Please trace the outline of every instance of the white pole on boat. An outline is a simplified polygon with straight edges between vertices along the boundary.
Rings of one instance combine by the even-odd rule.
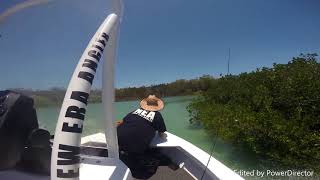
[[[55,132],[55,135],[52,149],[51,162],[51,180],[59,180],[63,179],[74,180],[79,180],[79,175],[80,159],[79,155],[80,151],[81,135],[83,128],[83,123],[86,111],[87,102],[96,70],[104,49],[108,46],[111,37],[115,27],[118,23],[119,19],[118,15],[111,13],[105,20],[99,28],[89,43],[82,56],[81,57],[69,83],[60,112]]]
[[[102,92],[102,99],[104,111],[104,117],[105,121],[104,126],[106,139],[108,151],[108,157],[115,158],[119,158],[117,134],[115,122],[114,105],[115,96],[114,81],[114,76],[115,62],[117,50],[118,37],[119,33],[119,27],[123,11],[122,0],[112,0],[112,12],[120,16],[120,19],[113,30],[109,40],[110,43],[107,45],[106,50],[104,54],[105,58],[104,60],[102,84],[103,89]]]

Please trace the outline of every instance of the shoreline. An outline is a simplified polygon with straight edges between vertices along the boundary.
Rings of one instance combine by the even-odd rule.
[[[62,102],[47,101],[47,103],[43,103],[39,102],[39,101],[36,96],[31,96],[34,100],[34,107],[37,108],[52,107],[57,106],[61,106],[62,104]],[[127,102],[138,101],[142,99],[143,98],[123,98],[125,99],[120,99],[113,101],[116,102]],[[192,94],[187,94],[172,96],[168,96],[160,97],[163,99],[175,97],[191,97],[198,96],[194,93]],[[89,104],[97,104],[102,103],[102,102],[101,98],[100,101],[90,101],[90,97],[88,103]],[[39,98],[43,98],[42,96]],[[63,99],[62,100],[63,102]]]

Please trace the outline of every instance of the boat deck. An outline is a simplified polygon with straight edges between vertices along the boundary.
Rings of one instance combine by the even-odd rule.
[[[175,171],[172,170],[167,167],[164,167],[162,166],[158,168],[157,172],[154,176],[149,179],[152,180],[194,180],[195,178],[193,177],[187,172],[183,169],[179,169]]]
[[[159,148],[160,151],[169,157],[180,167],[178,170],[174,171],[167,167],[162,166],[158,168],[157,173],[149,179],[154,180],[188,180],[199,179],[203,176],[203,180],[213,180],[224,179],[243,180],[243,178],[217,160],[210,156],[205,152],[186,141],[172,134],[168,133],[167,139],[162,139],[156,136],[151,145],[154,148]],[[97,180],[102,179],[110,179],[117,180],[121,179],[128,180],[134,179],[131,175],[130,171],[120,159],[110,158],[108,156],[108,152],[104,134],[100,133],[88,136],[81,139],[80,168],[80,180],[89,180],[93,179]],[[50,176],[43,176],[24,172],[13,169],[5,171],[0,171],[0,180],[49,180]],[[210,157],[210,161],[207,168],[205,167]]]

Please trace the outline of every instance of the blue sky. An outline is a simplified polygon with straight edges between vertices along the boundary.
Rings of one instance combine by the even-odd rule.
[[[195,78],[207,73],[216,77],[227,72],[227,66],[228,48],[231,48],[231,58],[230,73],[235,74],[251,71],[263,66],[271,67],[273,63],[286,63],[294,56],[304,53],[320,53],[320,1],[316,0],[241,0],[156,0],[126,0],[125,5],[125,14],[122,22],[116,71],[116,87],[138,86],[169,82],[182,78],[187,79]],[[52,87],[67,87],[69,81],[75,67],[87,44],[98,27],[108,13],[108,3],[104,0],[52,0],[50,3],[32,7],[21,11],[9,17],[0,24],[0,61],[1,65],[0,78],[0,89],[21,87],[19,88],[46,89]],[[0,2],[0,13],[17,3],[23,0],[5,0]],[[94,87],[101,87],[101,67],[96,77]]]

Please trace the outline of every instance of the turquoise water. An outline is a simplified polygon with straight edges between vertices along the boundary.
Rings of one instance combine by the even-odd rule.
[[[257,168],[258,165],[255,157],[251,156],[251,153],[240,151],[232,147],[231,145],[216,138],[210,138],[201,127],[195,127],[189,124],[189,115],[185,107],[189,104],[193,97],[189,96],[184,96],[182,97],[174,97],[164,98],[165,104],[166,104],[165,109],[161,111],[165,121],[168,131],[192,143],[205,151],[209,152],[213,144],[215,144],[213,154],[214,157],[233,169],[246,169]],[[87,110],[83,133],[82,136],[104,131],[102,117],[102,104],[89,104]],[[61,107],[48,107],[46,108],[41,108],[37,109],[38,117],[41,126],[47,128],[53,135],[60,108]],[[121,119],[128,113],[138,108],[138,101],[130,101],[126,102],[115,102],[116,120]]]

